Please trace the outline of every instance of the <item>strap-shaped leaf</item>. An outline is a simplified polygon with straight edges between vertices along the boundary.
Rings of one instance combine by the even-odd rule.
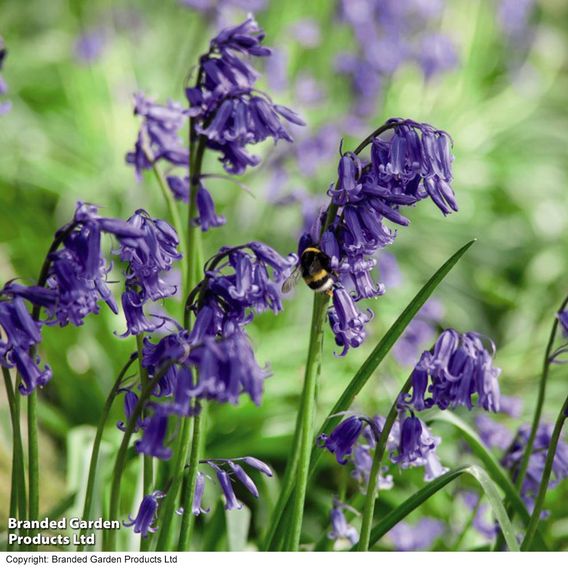
[[[405,517],[454,480],[465,474],[472,476],[479,484],[486,496],[502,531],[509,550],[514,551],[519,551],[519,545],[516,539],[514,529],[504,507],[497,487],[483,468],[473,465],[469,465],[452,470],[430,482],[382,519],[373,529],[371,533],[370,544],[374,544]]]
[[[428,420],[446,422],[457,428],[476,456],[480,459],[489,475],[505,494],[512,507],[519,516],[525,526],[530,522],[530,515],[525,505],[507,474],[493,455],[486,447],[477,434],[472,428],[452,412],[446,410],[437,414]],[[549,550],[543,538],[542,534],[539,530],[535,536],[540,550]]]

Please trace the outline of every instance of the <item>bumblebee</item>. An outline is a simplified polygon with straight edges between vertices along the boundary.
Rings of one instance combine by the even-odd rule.
[[[329,257],[318,248],[311,246],[304,249],[300,256],[299,262],[291,275],[287,278],[282,287],[282,293],[288,293],[293,289],[299,280],[301,276],[310,289],[318,293],[325,293],[331,296],[335,280],[331,267],[331,261]]]

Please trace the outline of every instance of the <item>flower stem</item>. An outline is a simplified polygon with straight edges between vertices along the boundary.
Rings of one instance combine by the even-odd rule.
[[[122,369],[107,398],[98,424],[92,449],[83,510],[82,519],[88,521],[90,515],[94,490],[99,452],[105,425],[107,420],[113,403],[119,391],[125,376],[131,366],[138,356],[138,353],[133,353],[130,357],[128,361]],[[82,552],[85,546],[84,544],[78,544],[76,552]],[[85,536],[87,529],[82,529],[80,534]]]
[[[152,168],[157,181],[167,205],[170,218],[177,233],[180,241],[179,244],[179,248],[182,255],[182,277],[183,279],[187,278],[187,267],[189,262],[187,248],[187,244],[184,239],[184,232],[179,211],[173,195],[169,189],[162,173],[154,160],[153,168]],[[184,288],[186,290],[186,282],[183,282]]]
[[[11,491],[9,515],[13,518],[25,519],[27,515],[26,490],[23,448],[20,425],[19,399],[16,395],[12,383],[9,370],[3,366],[2,370],[6,389],[9,408],[12,426],[13,439],[12,444],[12,462],[11,485]]]
[[[188,256],[186,282],[186,296],[200,282],[203,263],[202,255],[200,229],[194,225],[193,220],[196,216],[197,209],[196,198],[199,186],[206,139],[201,135],[196,141],[194,123],[190,120],[190,162],[189,166],[190,180],[190,190],[188,212],[187,241],[187,250]],[[162,505],[161,523],[157,545],[157,551],[170,550],[173,546],[173,535],[170,529],[174,517],[176,501],[184,478],[184,472],[192,436],[194,417],[189,416],[182,419],[182,425],[175,451],[172,482]],[[185,312],[184,317],[185,326],[189,329],[191,325],[191,313]]]
[[[37,407],[37,392],[33,391],[28,396],[28,450],[29,454],[28,465],[28,477],[29,495],[28,518],[36,521],[39,517],[39,463]],[[33,537],[37,533],[37,529],[30,529],[29,536]],[[32,551],[37,551],[37,545],[31,544],[29,550]]]
[[[184,477],[182,493],[183,497],[182,505],[183,511],[182,521],[178,546],[178,551],[187,551],[190,549],[192,532],[195,521],[195,517],[192,511],[193,497],[196,486],[199,462],[205,435],[205,427],[207,407],[203,405],[201,412],[194,417],[191,450],[189,461],[189,468],[188,475]]]
[[[565,400],[557,419],[550,442],[541,481],[527,530],[520,549],[524,551],[530,550],[539,523],[552,470],[556,451],[564,423],[568,416],[568,396]]]
[[[397,406],[401,394],[407,393],[411,386],[412,379],[409,377],[403,386],[398,396],[397,396],[390,409],[376,445],[367,489],[363,514],[361,531],[357,549],[360,551],[367,551],[369,546],[372,521],[376,502],[376,492],[380,470],[382,460],[384,456],[389,436],[397,416],[398,409]]]
[[[289,549],[296,552],[299,548],[306,492],[313,439],[313,425],[315,410],[315,397],[317,389],[317,383],[321,368],[323,333],[326,308],[329,298],[326,294],[315,294],[314,299],[311,331],[301,404],[301,417],[299,421],[301,432],[299,439],[300,446],[298,464],[296,472],[296,490],[294,496],[290,529]]]
[[[152,493],[153,489],[153,457],[148,455],[144,454],[143,459],[143,495],[148,495]],[[142,389],[148,384],[148,375],[147,371],[143,365],[143,333],[139,333],[136,337],[137,350],[139,367],[140,384]],[[151,534],[146,538],[140,536],[140,551],[148,551],[151,541]]]
[[[520,491],[526,474],[530,457],[531,456],[537,431],[539,426],[546,392],[546,387],[551,361],[551,355],[555,340],[559,322],[557,317],[555,317],[546,349],[543,363],[543,367],[539,387],[538,396],[528,441],[523,456],[515,484],[516,488]],[[568,295],[563,301],[558,311],[561,312],[568,304]]]
[[[169,362],[164,364],[152,379],[142,391],[129,420],[118,452],[113,471],[111,490],[111,495],[109,509],[109,520],[117,520],[119,513],[121,483],[126,464],[128,450],[130,439],[136,428],[137,422],[142,414],[145,404],[152,394],[155,387],[173,363]],[[106,531],[103,545],[104,551],[114,551],[116,547],[117,530],[110,529]]]

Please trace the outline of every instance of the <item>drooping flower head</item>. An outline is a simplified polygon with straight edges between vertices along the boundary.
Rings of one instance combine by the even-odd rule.
[[[125,527],[134,527],[133,529],[135,533],[139,533],[144,539],[149,535],[147,534],[156,532],[157,528],[158,527],[152,526],[157,518],[157,512],[159,505],[159,500],[164,497],[164,493],[160,491],[155,491],[151,494],[144,497],[139,507],[138,513],[134,519],[129,515],[129,520],[123,523]]]
[[[498,379],[501,370],[493,366],[494,347],[491,343],[491,352],[485,348],[482,337],[478,333],[470,332],[461,334],[452,329],[446,329],[439,337],[431,351],[423,353],[413,372],[412,386],[413,390],[411,397],[405,397],[409,404],[417,410],[437,406],[442,410],[463,405],[469,409],[473,407],[473,397],[477,394],[477,405],[489,411],[497,412],[499,408],[500,394]]]
[[[49,323],[64,326],[70,323],[74,325],[82,325],[84,318],[90,313],[99,313],[98,301],[102,300],[117,314],[118,308],[106,284],[106,277],[110,268],[101,253],[101,233],[109,233],[120,239],[136,239],[144,235],[142,231],[121,220],[102,217],[98,216],[96,206],[79,202],[72,222],[59,230],[56,235],[62,238],[62,247],[50,256],[51,263],[46,287],[57,294],[57,301],[54,306],[48,309]]]

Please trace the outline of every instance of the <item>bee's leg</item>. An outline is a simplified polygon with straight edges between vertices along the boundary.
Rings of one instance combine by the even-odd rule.
[[[333,287],[329,289],[324,292],[327,295],[331,298],[333,297]]]

